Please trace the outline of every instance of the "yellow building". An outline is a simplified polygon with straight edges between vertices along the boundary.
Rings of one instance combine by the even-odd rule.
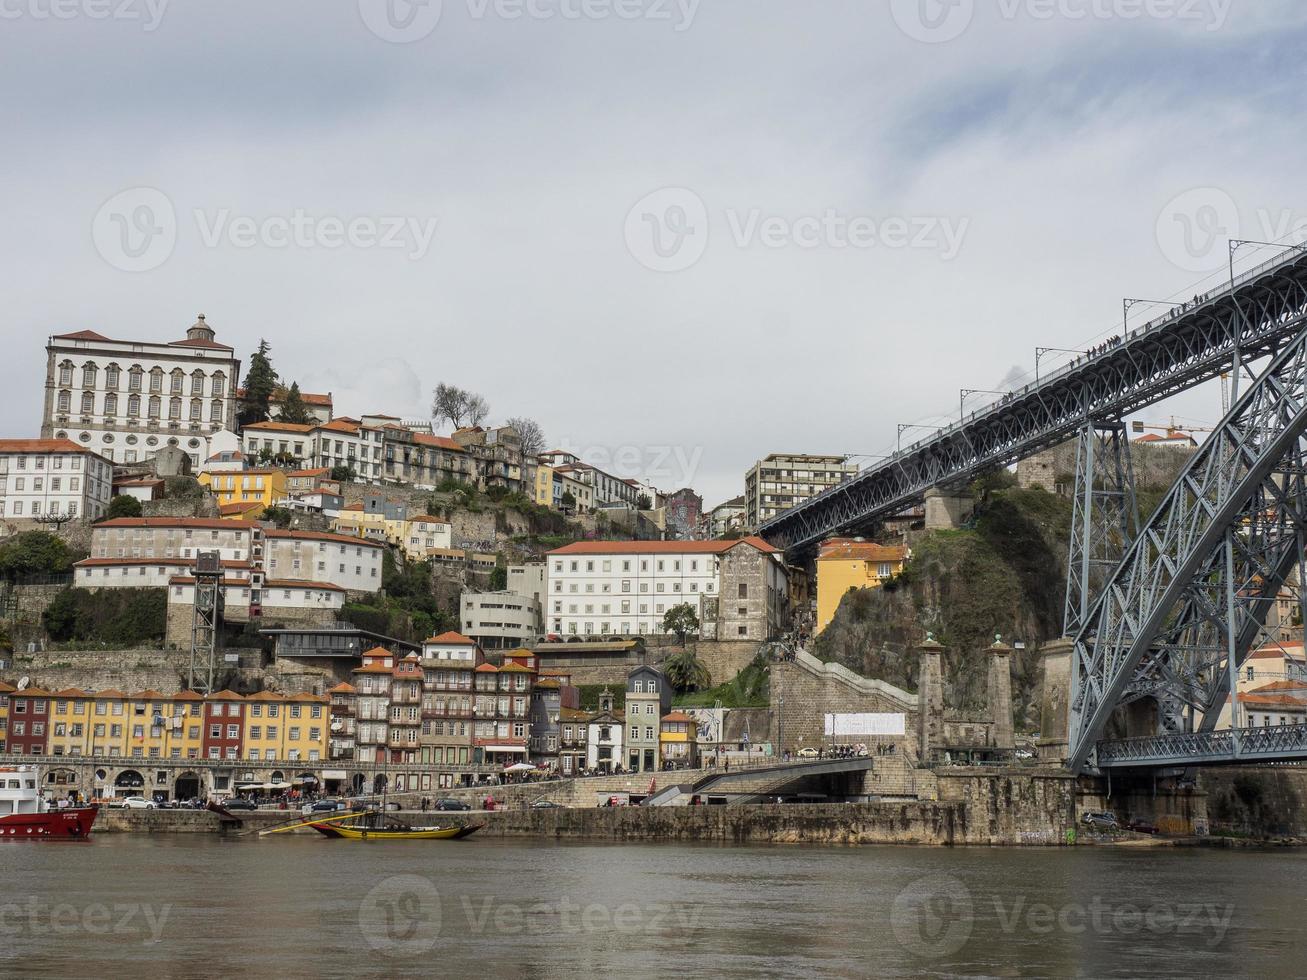
[[[365,512],[362,504],[353,504],[340,511],[330,524],[333,533],[361,538],[365,540],[384,542],[389,540],[389,523],[382,512]]]
[[[220,508],[239,503],[260,503],[265,509],[286,495],[287,478],[285,472],[277,469],[259,469],[228,472],[210,471],[201,472],[198,476],[198,481],[215,495]]]
[[[834,617],[841,601],[848,591],[878,587],[901,571],[911,552],[906,547],[882,545],[856,538],[836,538],[823,542],[816,560],[817,578],[817,600],[816,633],[824,630]]]
[[[673,712],[662,716],[660,726],[660,756],[662,769],[696,767],[698,763],[697,728],[695,720],[690,716],[681,712]]]
[[[573,467],[566,465],[554,467],[542,463],[537,466],[534,493],[535,501],[538,505],[556,510],[572,510],[578,513],[586,513],[593,509],[593,490],[591,486],[572,475],[575,471]],[[570,494],[574,502],[569,508],[563,504],[563,494]]]
[[[329,698],[304,693],[293,695],[271,692],[260,692],[246,698],[242,757],[250,761],[318,762],[327,758],[327,743],[329,732]]]
[[[97,692],[68,689],[51,694],[51,725],[48,750],[53,755],[76,756],[101,756],[146,759],[191,759],[200,757],[202,696],[186,690],[169,696],[150,689],[130,694],[113,689]]]

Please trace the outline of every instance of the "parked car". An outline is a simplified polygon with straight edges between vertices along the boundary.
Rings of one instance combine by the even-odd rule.
[[[259,808],[251,801],[238,797],[224,801],[218,804],[229,811],[240,810],[254,811]]]
[[[803,759],[814,759],[819,757],[819,752],[816,748],[810,747],[801,748],[797,753],[797,757]]]
[[[1092,811],[1087,811],[1081,815],[1081,823],[1088,827],[1095,829],[1110,830],[1118,829],[1118,824],[1115,814],[1109,811],[1096,812]]]
[[[125,808],[130,809],[155,809],[156,805],[153,801],[147,800],[142,797],[135,796],[133,797],[128,797],[123,800],[121,805]]]
[[[566,808],[564,805],[550,800],[541,799],[536,801],[531,804],[531,808],[536,809]]]
[[[301,808],[301,814],[308,815],[313,813],[332,812],[345,809],[346,805],[340,801],[332,800],[319,800],[304,803]]]
[[[441,798],[434,802],[433,809],[437,811],[471,811],[471,805],[453,798]]]
[[[1157,826],[1145,820],[1139,819],[1132,819],[1126,823],[1126,829],[1134,832],[1152,835],[1156,834],[1160,831]]]

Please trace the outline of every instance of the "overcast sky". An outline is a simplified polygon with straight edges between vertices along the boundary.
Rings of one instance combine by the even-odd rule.
[[[1033,367],[1033,347],[1079,347],[1119,330],[1122,297],[1191,296],[1204,276],[1225,268],[1225,237],[1305,239],[1303,65],[1307,4],[1294,0],[1010,0],[821,0],[499,0],[167,3],[159,0],[0,0],[0,194],[6,352],[0,374],[8,399],[3,435],[35,435],[40,417],[46,336],[87,327],[121,339],[177,340],[199,312],[243,358],[265,336],[284,379],[333,393],[338,414],[427,415],[433,385],[448,380],[484,393],[496,419],[535,416],[553,444],[619,458],[667,490],[689,483],[713,504],[742,491],[744,470],[769,451],[879,453],[894,445],[896,425],[957,414],[959,388],[999,389]],[[1214,421],[1219,394],[1208,389],[1142,414]]]

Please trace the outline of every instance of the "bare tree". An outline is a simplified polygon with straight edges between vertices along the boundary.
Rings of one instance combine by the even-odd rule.
[[[534,458],[546,449],[546,437],[543,429],[535,420],[525,417],[514,417],[507,420],[505,424],[516,430],[520,438],[523,455],[527,458]]]
[[[435,389],[431,411],[434,419],[438,421],[447,420],[454,429],[479,425],[489,413],[489,405],[481,395],[449,384],[439,383]]]

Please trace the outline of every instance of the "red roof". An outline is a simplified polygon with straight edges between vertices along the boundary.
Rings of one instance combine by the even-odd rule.
[[[311,432],[319,426],[312,424],[304,424],[270,420],[261,422],[250,423],[243,426],[243,430],[262,430],[307,433]]]
[[[369,546],[383,549],[384,544],[357,537],[324,532],[293,530],[269,529],[264,532],[265,538],[293,539],[320,541],[330,541],[348,544]]]
[[[278,588],[282,589],[301,588],[305,589],[344,592],[348,592],[345,588],[329,583],[306,580],[282,579],[265,579],[264,584],[267,589]]]
[[[578,542],[550,551],[549,555],[595,554],[722,554],[741,544],[746,544],[764,553],[777,554],[781,552],[756,535],[739,539],[703,541],[592,541]]]
[[[232,347],[209,340],[200,338],[188,339],[169,342],[168,346],[190,347],[220,350],[233,351]]]
[[[817,560],[842,560],[888,562],[903,562],[907,556],[907,548],[900,545],[882,545],[877,543],[846,538],[834,538],[821,543]]]
[[[67,439],[0,439],[0,453],[58,453],[72,452],[99,455],[92,450]]]
[[[431,644],[450,645],[475,645],[475,641],[455,631],[448,631],[428,639],[424,642]]]
[[[251,528],[257,526],[254,522],[208,518],[146,517],[139,518],[120,518],[104,521],[96,525],[96,529],[138,527],[170,527],[182,529],[218,529]]]
[[[81,330],[76,332],[59,335],[55,335],[53,339],[62,340],[81,340],[107,342],[112,342],[110,339],[92,330]]]

